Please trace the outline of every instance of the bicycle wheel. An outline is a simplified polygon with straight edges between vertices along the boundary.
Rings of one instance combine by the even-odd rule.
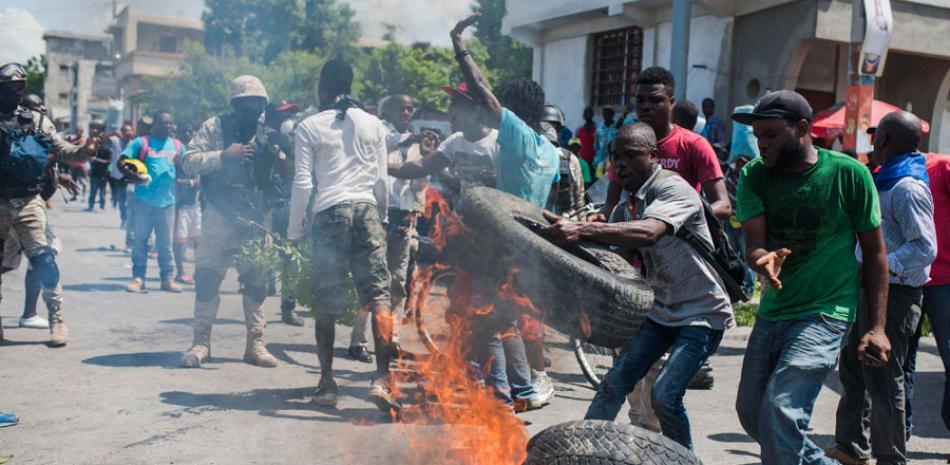
[[[620,350],[603,347],[584,342],[577,338],[572,337],[570,342],[577,361],[578,362],[585,377],[595,390],[598,388],[603,377],[613,365],[614,361],[619,354]]]

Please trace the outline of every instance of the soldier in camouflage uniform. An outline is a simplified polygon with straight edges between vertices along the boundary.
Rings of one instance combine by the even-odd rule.
[[[226,273],[243,244],[254,231],[244,220],[252,220],[262,224],[269,224],[271,178],[276,160],[282,158],[274,145],[267,143],[263,125],[259,121],[267,102],[267,92],[261,81],[254,76],[240,76],[231,83],[230,92],[231,113],[214,117],[205,122],[187,145],[180,167],[188,175],[201,177],[204,207],[202,222],[202,233],[197,250],[195,279],[196,287],[193,346],[181,357],[181,367],[197,367],[210,356],[211,331],[220,302],[219,287]],[[247,335],[244,362],[263,367],[275,367],[278,361],[265,349],[262,339],[265,322],[261,306],[267,294],[267,276],[259,276],[238,266]]]
[[[51,121],[42,114],[20,106],[26,85],[26,70],[16,62],[0,66],[0,229],[5,235],[12,227],[34,271],[39,275],[43,290],[43,297],[49,310],[50,346],[64,346],[68,341],[68,331],[63,321],[61,299],[57,298],[55,291],[59,283],[59,272],[54,252],[46,235],[47,219],[43,201],[40,196],[45,165],[56,162],[74,162],[86,160],[97,147],[97,141],[91,138],[86,146],[78,146],[67,143],[56,131]],[[0,341],[3,340],[2,324],[0,326]]]

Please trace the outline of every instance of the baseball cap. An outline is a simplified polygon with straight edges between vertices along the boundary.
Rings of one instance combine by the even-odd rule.
[[[275,112],[279,112],[290,111],[299,112],[300,110],[297,104],[278,99],[273,101],[268,104],[268,109]]]
[[[443,86],[443,90],[451,96],[454,97],[459,97],[474,103],[474,99],[468,92],[468,88],[467,83],[462,83],[456,87],[449,85]]]
[[[795,92],[786,90],[781,90],[769,93],[760,98],[751,112],[747,113],[736,113],[732,114],[732,120],[742,124],[750,125],[754,121],[766,119],[783,119],[791,121],[797,121],[804,119],[811,122],[813,115],[812,108],[803,96]]]

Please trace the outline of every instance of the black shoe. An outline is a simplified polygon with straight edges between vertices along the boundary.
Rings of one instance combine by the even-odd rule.
[[[360,345],[358,346],[354,346],[349,348],[347,352],[349,357],[355,360],[365,363],[372,363],[373,359],[368,350],[365,346]]]
[[[714,379],[712,367],[706,361],[690,382],[688,386],[688,390],[711,390],[714,385]]]

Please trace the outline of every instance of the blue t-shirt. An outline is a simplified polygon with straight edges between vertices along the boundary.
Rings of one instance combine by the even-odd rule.
[[[135,200],[157,207],[165,207],[174,205],[176,200],[175,191],[176,170],[175,165],[176,160],[183,156],[183,148],[180,142],[176,144],[175,140],[170,137],[163,140],[149,137],[148,150],[143,161],[146,166],[152,181],[147,185],[135,185]],[[143,138],[140,137],[129,143],[123,152],[124,156],[135,159],[140,159]]]
[[[497,181],[496,185],[497,189],[516,196],[542,208],[546,206],[552,185],[559,181],[559,160],[554,146],[545,138],[536,132],[510,110],[504,108],[496,141],[500,149],[496,163]]]

